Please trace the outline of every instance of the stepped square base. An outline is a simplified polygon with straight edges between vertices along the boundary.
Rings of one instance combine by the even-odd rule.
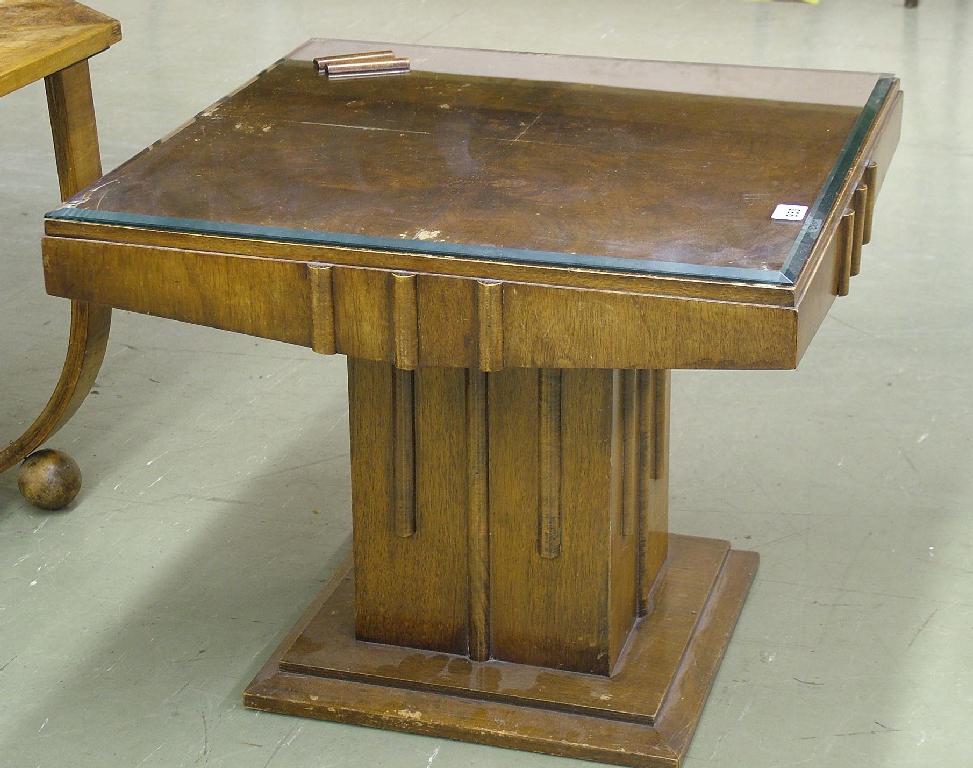
[[[354,631],[354,572],[350,561],[340,569],[245,692],[245,705],[261,710],[456,739],[627,766],[678,766],[685,754],[757,568],[757,554],[732,550],[725,541],[672,535],[668,562],[656,588],[654,611],[636,626],[612,677],[495,661],[477,662],[463,656],[355,640]]]

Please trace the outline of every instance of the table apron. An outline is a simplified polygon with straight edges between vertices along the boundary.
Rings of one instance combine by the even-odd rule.
[[[787,369],[796,367],[798,344],[798,311],[791,307],[589,289],[262,258],[240,255],[47,236],[43,241],[46,286],[49,294],[310,347],[319,352],[389,362],[402,369],[431,366],[469,368],[490,371],[506,368],[622,368]]]

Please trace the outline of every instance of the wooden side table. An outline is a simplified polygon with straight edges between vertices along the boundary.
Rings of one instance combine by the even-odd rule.
[[[897,79],[888,75],[715,66],[393,45],[366,41],[312,41],[48,215],[43,251],[49,293],[292,343],[348,357],[354,554],[245,692],[245,702],[254,708],[635,766],[677,766],[685,754],[757,566],[757,554],[730,550],[729,542],[673,535],[668,530],[670,372],[674,368],[790,369],[796,366],[836,297],[847,295],[871,235],[874,206],[898,139],[903,102]],[[413,63],[409,74],[337,79],[315,73],[313,58],[389,49]]]
[[[102,174],[95,117],[87,58],[107,49],[122,38],[118,22],[83,5],[65,0],[0,0],[0,97],[40,79],[45,80],[61,195],[66,200]],[[103,359],[110,331],[111,307],[72,300],[68,348],[61,375],[47,405],[27,431],[0,451],[0,473],[11,468],[40,446],[73,415],[90,391]]]

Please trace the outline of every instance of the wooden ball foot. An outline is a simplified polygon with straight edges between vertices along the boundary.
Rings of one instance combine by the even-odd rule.
[[[22,495],[30,504],[41,509],[53,511],[63,509],[77,496],[82,484],[82,476],[78,464],[68,455],[60,451],[49,449],[42,449],[31,454],[22,463],[18,477],[18,487]]]

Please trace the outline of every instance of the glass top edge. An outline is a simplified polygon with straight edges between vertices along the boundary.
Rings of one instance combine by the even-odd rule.
[[[249,225],[85,209],[67,205],[44,214],[48,220],[137,227],[144,229],[190,234],[237,237],[265,241],[394,252],[449,258],[468,258],[513,263],[571,268],[579,267],[600,269],[637,275],[692,278],[782,287],[792,286],[795,282],[783,271],[700,265],[644,259],[632,259],[480,245],[460,244],[422,240],[362,236],[335,232],[324,232],[257,225]]]
[[[455,74],[483,75],[540,81],[631,88],[640,90],[797,103],[823,103],[818,94],[827,93],[825,103],[835,106],[861,107],[875,82],[883,76],[875,73],[834,70],[781,68],[730,64],[590,56],[586,55],[420,45],[399,42],[314,38],[295,49],[281,61],[288,63],[310,62],[315,57],[362,51],[392,49],[396,54],[410,59],[414,70]],[[811,80],[816,87],[808,87]]]
[[[790,252],[785,259],[780,272],[792,282],[796,282],[816,246],[828,216],[866,138],[874,126],[883,105],[892,92],[892,86],[898,81],[897,77],[890,75],[880,79],[876,84],[847,138],[837,159],[810,210]]]
[[[367,46],[375,46],[381,48],[394,46],[471,53],[540,56],[610,62],[623,62],[698,67],[715,67],[731,69],[803,73],[816,73],[840,75],[858,75],[874,77],[880,79],[888,78],[895,79],[895,75],[891,73],[856,70],[768,66],[748,64],[738,64],[715,61],[711,62],[644,58],[628,56],[602,56],[580,53],[553,51],[522,51],[511,49],[487,48],[433,45],[403,41],[380,40],[362,40],[338,38],[312,37],[284,56],[280,61],[312,61],[313,57],[303,57],[296,55],[313,44],[343,44]]]

